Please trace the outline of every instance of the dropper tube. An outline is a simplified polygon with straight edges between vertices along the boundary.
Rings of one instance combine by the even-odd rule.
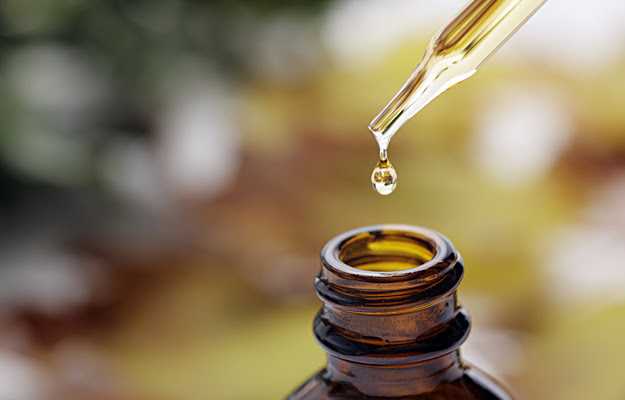
[[[441,29],[431,40],[418,65],[402,88],[385,108],[371,123],[369,127],[380,147],[380,152],[386,155],[386,149],[391,138],[402,125],[441,93],[474,74],[547,0],[474,0],[469,3],[449,24]]]

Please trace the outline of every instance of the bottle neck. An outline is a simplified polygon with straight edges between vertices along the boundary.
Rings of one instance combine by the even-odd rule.
[[[366,365],[351,362],[329,355],[327,366],[322,374],[325,379],[331,382],[340,382],[342,392],[351,391],[373,397],[397,397],[415,395],[422,393],[430,392],[443,382],[451,382],[461,377],[464,370],[457,350],[446,355],[420,363],[389,367]]]
[[[378,371],[382,368],[399,368],[404,371],[429,360],[443,360],[454,355],[467,336],[470,326],[468,314],[457,302],[456,289],[462,278],[464,269],[462,260],[449,241],[443,236],[427,229],[400,225],[381,225],[350,231],[330,241],[322,251],[322,269],[315,282],[317,293],[324,303],[314,322],[315,338],[332,360],[355,364]]]

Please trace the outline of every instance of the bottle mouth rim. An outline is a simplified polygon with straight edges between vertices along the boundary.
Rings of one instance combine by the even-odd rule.
[[[326,244],[321,253],[321,258],[325,267],[340,274],[346,274],[363,278],[380,279],[395,277],[404,277],[420,273],[433,267],[439,266],[452,256],[455,252],[452,244],[445,236],[433,230],[422,227],[403,224],[381,224],[357,228],[343,233],[333,238]],[[414,256],[414,267],[394,270],[369,270],[360,268],[356,265],[350,265],[346,255],[350,246],[360,246],[361,255],[375,257],[393,257],[393,251],[382,254],[376,254],[376,250],[370,244],[387,240],[392,237],[411,244],[414,250],[423,250],[417,258],[417,253],[412,254],[402,254],[403,259],[407,261]],[[366,245],[363,251],[362,245]],[[427,259],[422,256],[426,255]]]

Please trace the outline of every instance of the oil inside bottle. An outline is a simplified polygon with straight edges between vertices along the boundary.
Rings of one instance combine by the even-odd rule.
[[[388,229],[378,233],[364,232],[353,236],[342,244],[338,254],[339,260],[350,267],[367,271],[390,272],[403,271],[421,266],[434,258],[436,251],[434,247],[402,232]]]

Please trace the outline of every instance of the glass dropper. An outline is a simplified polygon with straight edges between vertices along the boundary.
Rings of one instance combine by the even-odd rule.
[[[387,158],[387,149],[391,138],[402,125],[441,93],[471,76],[544,4],[548,0],[475,0],[470,2],[451,22],[436,33],[429,43],[427,48],[416,68],[402,88],[368,127],[378,144],[380,152],[380,160],[372,176],[373,187],[378,191],[379,183],[373,180],[381,163],[387,168],[393,168]],[[396,177],[392,187],[396,186]],[[387,190],[385,194],[391,193]]]

